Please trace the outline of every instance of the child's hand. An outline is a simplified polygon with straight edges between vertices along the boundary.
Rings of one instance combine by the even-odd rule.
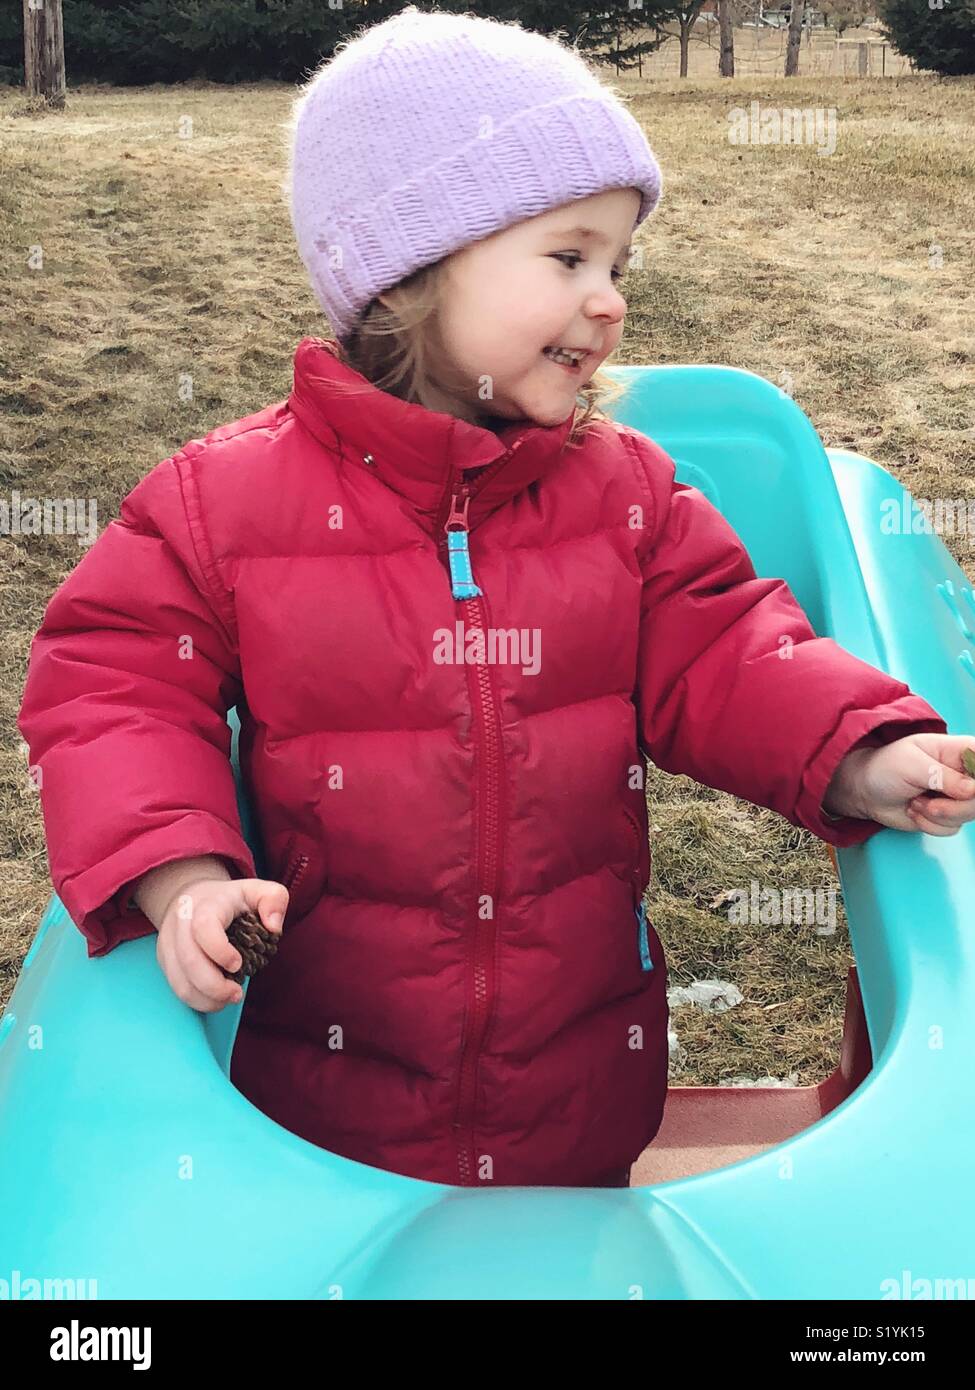
[[[839,763],[823,803],[828,813],[871,819],[892,828],[941,836],[955,835],[965,822],[975,820],[975,780],[966,772],[962,758],[963,751],[975,755],[975,737],[920,733],[909,735],[880,748],[856,749]]]
[[[171,987],[181,1000],[200,1012],[214,1012],[242,998],[242,988],[222,974],[219,966],[233,973],[242,965],[240,954],[231,944],[226,932],[235,917],[247,908],[257,913],[266,928],[280,934],[289,899],[287,888],[271,880],[199,877],[181,885],[166,907],[158,930],[157,959]]]

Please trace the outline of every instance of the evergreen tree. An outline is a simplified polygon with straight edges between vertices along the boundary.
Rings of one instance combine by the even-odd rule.
[[[975,74],[975,0],[880,0],[879,13],[885,37],[905,56],[911,58],[917,67],[950,76]]]
[[[63,0],[65,52],[69,84],[94,80],[123,85],[168,84],[197,78],[229,83],[267,78],[294,83],[301,81],[335,50],[336,43],[401,11],[408,0],[346,0],[333,6],[326,0]],[[494,0],[478,4],[471,0],[414,0],[419,10],[443,10],[516,20],[528,29],[558,37],[577,48],[590,64],[610,64],[619,72],[632,70],[666,39],[661,25],[675,16],[677,0],[604,0],[597,6],[577,0]],[[23,25],[21,4],[0,5],[0,81],[23,82]],[[703,0],[682,0],[697,9]]]

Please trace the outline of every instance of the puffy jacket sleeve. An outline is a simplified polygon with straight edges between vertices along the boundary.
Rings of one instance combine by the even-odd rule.
[[[821,803],[839,762],[854,746],[887,743],[915,732],[948,732],[936,710],[902,683],[815,632],[784,580],[758,577],[737,533],[699,489],[675,482],[675,462],[645,436],[632,433],[630,440],[648,488],[650,542],[641,554],[642,588],[636,700],[640,747],[654,764],[779,812],[786,820],[839,847],[860,843],[882,828],[878,821],[825,815]]]
[[[32,641],[18,726],[27,743],[42,805],[52,883],[71,917],[87,939],[89,956],[102,956],[122,942],[151,933],[154,925],[128,899],[128,886],[148,870],[169,861],[209,854],[223,858],[232,877],[253,877],[255,864],[239,823],[226,714],[242,692],[230,596],[221,585],[209,546],[191,458],[182,452],[156,466],[123,501],[119,520],[112,521],[53,595]]]

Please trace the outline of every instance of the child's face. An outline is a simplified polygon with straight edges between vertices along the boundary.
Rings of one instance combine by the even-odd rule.
[[[457,252],[448,260],[444,310],[439,317],[439,331],[448,361],[463,383],[455,396],[446,395],[434,407],[476,423],[527,418],[540,425],[560,424],[571,413],[577,392],[619,344],[627,305],[616,283],[625,268],[641,198],[636,188],[610,190],[570,203],[507,228]],[[579,370],[570,371],[543,355],[543,348],[554,347],[590,349]],[[583,237],[573,228],[588,227],[604,237]]]

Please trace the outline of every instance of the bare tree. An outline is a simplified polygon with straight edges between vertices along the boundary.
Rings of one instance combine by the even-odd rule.
[[[791,6],[785,71],[785,76],[793,76],[798,74],[800,45],[806,0],[792,0]]]
[[[692,30],[701,10],[704,0],[679,0],[672,12],[672,18],[679,24],[680,62],[680,77],[688,77],[688,59],[689,43]]]
[[[25,89],[28,98],[42,98],[50,107],[64,107],[66,90],[62,8],[62,0],[23,0],[24,16]]]
[[[823,14],[828,25],[834,29],[841,37],[847,29],[860,27],[865,19],[869,17],[873,11],[872,0],[819,0],[818,7]]]
[[[720,34],[720,44],[719,75],[723,77],[734,77],[734,52],[733,19],[731,11],[731,0],[718,0],[718,10]]]

